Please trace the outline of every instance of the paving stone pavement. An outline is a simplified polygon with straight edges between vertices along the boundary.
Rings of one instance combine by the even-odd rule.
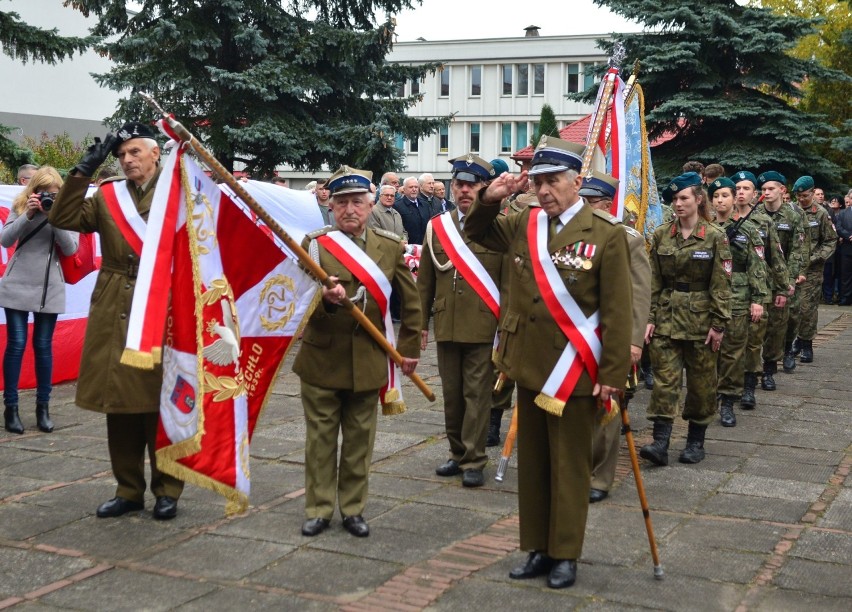
[[[526,556],[518,549],[517,478],[512,464],[503,483],[493,480],[499,449],[491,449],[485,488],[464,490],[458,478],[439,478],[433,470],[447,455],[435,352],[427,350],[418,371],[440,397],[432,405],[407,386],[408,413],[398,417],[380,417],[366,514],[373,531],[368,539],[355,539],[344,531],[337,516],[328,531],[315,538],[302,538],[304,430],[297,380],[286,364],[252,442],[252,505],[246,514],[226,519],[223,501],[213,493],[188,485],[175,521],[154,522],[150,495],[146,511],[116,519],[96,519],[93,509],[115,493],[106,449],[104,417],[74,407],[74,384],[56,386],[52,412],[57,428],[51,435],[36,431],[33,392],[22,393],[24,436],[0,433],[0,609],[43,610],[443,610],[505,608],[529,610],[852,610],[852,386],[852,313],[847,309],[821,305],[815,363],[799,365],[792,374],[778,374],[779,391],[759,392],[757,410],[738,413],[737,428],[709,427],[706,460],[698,465],[641,466],[665,577],[655,581],[648,542],[624,442],[616,486],[607,500],[592,506],[576,586],[559,592],[547,588],[543,580],[511,581],[506,573]],[[630,407],[637,446],[651,439],[644,413],[650,393],[641,391]],[[673,435],[672,454],[683,448],[687,426],[678,420]]]

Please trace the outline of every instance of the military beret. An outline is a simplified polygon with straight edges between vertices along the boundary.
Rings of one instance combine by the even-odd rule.
[[[545,135],[541,137],[539,143],[534,152],[529,173],[530,176],[541,174],[561,172],[569,169],[579,171],[582,167],[584,146],[568,141]]]
[[[711,182],[708,188],[708,193],[710,198],[712,198],[714,194],[718,189],[725,188],[730,188],[733,196],[736,186],[733,180],[728,178],[722,177]]]
[[[614,198],[618,188],[619,181],[611,176],[597,171],[592,171],[591,176],[583,178],[581,189],[579,191],[579,195],[583,197],[593,197]]]
[[[453,166],[452,174],[453,178],[466,182],[475,183],[491,180],[497,176],[494,168],[492,164],[470,152],[469,154],[448,160]]]
[[[796,180],[794,184],[792,189],[792,193],[796,193],[809,190],[814,189],[815,185],[814,179],[811,176],[805,175]]]
[[[770,182],[777,182],[786,185],[786,179],[783,175],[778,172],[774,171],[768,171],[763,173],[762,173],[757,177],[758,181],[757,187],[762,188],[765,183]]]
[[[500,158],[496,158],[490,162],[495,171],[495,177],[500,176],[504,173],[509,171],[509,166],[504,160]]]
[[[118,156],[118,149],[121,144],[130,140],[138,138],[157,139],[151,126],[140,122],[128,122],[121,127],[116,134],[117,139],[111,151],[114,156]]]
[[[334,173],[333,173],[324,186],[331,191],[332,196],[353,193],[365,193],[371,191],[371,187],[372,171],[354,169],[344,164]]]
[[[730,178],[735,184],[740,182],[747,181],[751,182],[756,188],[758,185],[758,180],[752,172],[746,171],[739,171],[730,177]]]
[[[675,194],[684,189],[692,186],[701,185],[702,181],[701,176],[696,172],[687,172],[674,178],[663,191],[663,198],[666,203],[671,202]]]

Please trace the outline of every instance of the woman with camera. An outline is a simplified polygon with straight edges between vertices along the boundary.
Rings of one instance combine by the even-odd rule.
[[[7,341],[3,363],[4,385],[4,413],[5,429],[12,433],[21,434],[25,431],[18,412],[18,384],[28,332],[28,318],[31,311],[34,319],[32,346],[34,351],[37,386],[36,407],[37,427],[44,432],[51,432],[54,427],[49,415],[49,401],[52,388],[52,338],[58,314],[65,311],[65,285],[59,261],[58,247],[65,256],[75,253],[78,247],[79,235],[75,232],[56,229],[47,223],[47,214],[63,182],[55,168],[45,166],[39,169],[13,203],[12,209],[0,234],[0,244],[7,248],[15,245],[15,251],[0,282],[0,306],[5,309]]]

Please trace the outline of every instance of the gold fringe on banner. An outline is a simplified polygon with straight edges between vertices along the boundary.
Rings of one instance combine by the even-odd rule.
[[[153,354],[126,348],[125,348],[120,359],[121,364],[145,370],[153,370],[156,363]]]

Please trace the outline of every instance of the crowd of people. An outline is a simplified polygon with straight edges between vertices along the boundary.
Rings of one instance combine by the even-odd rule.
[[[521,548],[530,554],[510,575],[515,580],[546,575],[550,588],[566,588],[575,583],[589,505],[606,498],[614,480],[619,442],[618,410],[626,410],[641,373],[652,394],[647,414],[653,423],[653,439],[639,454],[656,466],[668,465],[673,421],[680,416],[690,424],[678,461],[691,465],[705,459],[705,430],[718,418],[721,426],[736,427],[735,405],[754,411],[758,378],[764,391],[775,391],[778,361],[786,372],[812,360],[819,300],[852,303],[852,193],[828,201],[809,175],[796,178],[787,198],[787,178],[772,170],[759,174],[691,162],[664,188],[664,221],[649,235],[641,234],[628,211],[623,222],[609,214],[619,181],[598,171],[581,177],[584,147],[558,138],[542,137],[527,168],[514,175],[500,158],[489,162],[472,152],[451,160],[450,188],[430,174],[402,179],[388,171],[375,186],[370,172],[344,166],[311,186],[325,225],[305,237],[303,245],[334,281],[307,322],[295,363],[306,420],[304,536],[315,537],[329,527],[337,507],[345,529],[358,538],[371,534],[364,513],[379,404],[391,415],[400,402],[398,374],[412,374],[430,340],[436,342],[448,447],[446,460],[434,469],[441,478],[460,476],[464,488],[484,485],[488,446],[499,444],[501,423],[515,390],[518,427],[518,472]],[[8,341],[4,362],[6,430],[21,434],[16,381],[30,311],[36,316],[38,427],[49,432],[49,337],[64,300],[61,273],[54,264],[56,247],[67,255],[76,249],[77,232],[99,232],[103,261],[93,293],[76,397],[78,406],[106,414],[107,440],[117,492],[95,510],[99,518],[115,517],[144,509],[144,457],[148,454],[157,520],[176,517],[183,482],[158,470],[155,449],[162,369],[142,370],[120,364],[141,250],[141,235],[160,171],[160,152],[150,126],[134,121],[93,144],[64,182],[52,168],[21,168],[26,185],[0,235],[3,246],[17,245],[15,256],[0,284],[0,303],[6,310]],[[340,304],[357,295],[364,315],[397,349],[402,359],[395,364]],[[124,176],[106,179],[88,196],[90,182],[110,155],[116,158]],[[416,280],[403,260],[407,245],[423,245]]]

